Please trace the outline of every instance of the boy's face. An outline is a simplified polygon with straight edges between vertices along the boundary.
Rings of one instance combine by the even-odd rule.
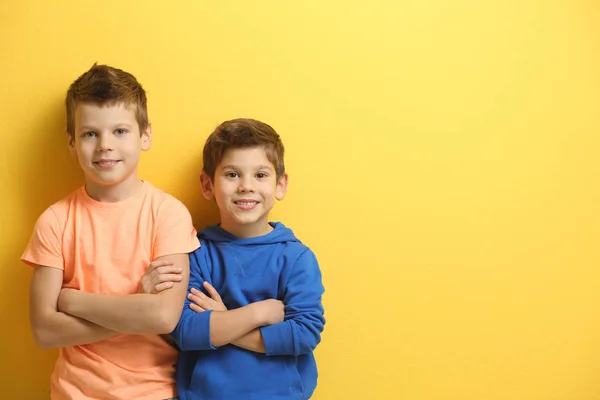
[[[105,106],[101,106],[90,103],[79,103],[75,111],[75,130],[69,137],[69,146],[72,154],[76,156],[85,175],[86,181],[86,188],[89,194],[101,194],[109,190],[119,189],[126,196],[137,183],[137,168],[141,151],[149,149],[151,144],[151,130],[150,126],[140,135],[139,126],[134,113],[134,108],[121,103]]]
[[[214,182],[203,172],[201,179],[204,196],[208,199],[215,199],[219,208],[222,228],[240,238],[261,236],[273,229],[268,224],[269,213],[273,206],[275,199],[283,200],[287,187],[287,174],[277,179],[273,164],[269,161],[263,147],[250,147],[252,148],[233,149],[227,150],[215,171]]]

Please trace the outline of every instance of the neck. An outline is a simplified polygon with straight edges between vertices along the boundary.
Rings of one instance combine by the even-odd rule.
[[[224,230],[232,234],[238,238],[243,239],[251,238],[256,237],[263,236],[273,231],[273,227],[267,223],[262,223],[243,225],[229,222],[229,223],[222,220],[220,227]]]
[[[116,203],[127,199],[135,195],[141,189],[143,182],[136,178],[135,179],[113,186],[104,186],[91,182],[86,182],[85,189],[90,198],[99,202]]]

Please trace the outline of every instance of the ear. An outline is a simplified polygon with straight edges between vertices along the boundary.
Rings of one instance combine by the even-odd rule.
[[[207,200],[211,200],[214,199],[213,188],[213,184],[209,176],[203,171],[200,176],[200,182],[203,195]]]
[[[67,131],[65,131],[67,137],[68,145],[71,155],[75,157],[77,156],[77,154],[75,146],[75,137]]]
[[[278,180],[276,189],[275,198],[280,201],[283,200],[285,195],[287,191],[288,181],[288,174],[284,173]]]
[[[141,137],[142,141],[142,145],[141,150],[146,151],[150,149],[152,142],[152,128],[151,123],[148,123],[146,129],[142,132]]]

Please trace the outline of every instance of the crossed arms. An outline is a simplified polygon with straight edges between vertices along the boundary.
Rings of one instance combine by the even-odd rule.
[[[300,355],[315,350],[325,323],[321,301],[323,290],[320,273],[313,255],[309,251],[299,259],[288,284],[283,301],[269,299],[252,303],[234,310],[227,310],[217,291],[199,276],[193,276],[190,284],[192,288],[185,301],[189,274],[189,259],[187,254],[177,254],[161,257],[153,262],[142,279],[140,286],[141,293],[128,295],[104,295],[88,293],[73,289],[62,289],[63,271],[56,268],[37,266],[34,270],[30,293],[30,309],[31,325],[38,346],[47,348],[79,345],[100,341],[122,333],[139,334],[170,334],[182,350],[213,350],[221,346],[231,344],[245,349],[270,355]],[[202,283],[209,296],[196,289]]]
[[[300,355],[312,352],[320,341],[320,335],[323,330],[325,322],[321,298],[324,291],[317,262],[312,252],[306,251],[295,261],[281,301],[271,299],[255,302],[234,310],[227,310],[216,290],[206,283],[195,258],[191,258],[191,269],[190,284],[192,288],[187,298],[180,321],[171,335],[182,350],[214,350],[221,346],[232,344],[253,351],[264,353],[268,356],[275,355]],[[201,285],[205,286],[208,296],[196,289]]]
[[[168,334],[174,329],[178,321],[185,298],[189,276],[189,254],[172,254],[157,258],[151,265],[162,267],[176,265],[181,271],[178,280],[181,284],[173,284],[171,288],[155,294],[143,293],[124,295],[106,295],[87,293],[73,289],[63,289],[63,271],[55,267],[35,266],[30,291],[30,318],[34,337],[38,346],[46,348],[62,347],[92,343],[106,339],[121,333],[138,334]]]

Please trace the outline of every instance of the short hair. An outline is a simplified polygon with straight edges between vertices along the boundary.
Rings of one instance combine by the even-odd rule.
[[[148,127],[147,102],[146,93],[140,84],[133,75],[122,70],[105,65],[99,65],[95,63],[92,67],[73,82],[68,89],[66,97],[67,131],[73,137],[75,126],[75,112],[77,104],[85,102],[94,103],[101,106],[123,103],[127,106],[133,106],[141,134]]]
[[[278,179],[285,174],[284,157],[284,147],[280,137],[274,129],[269,125],[254,119],[241,118],[226,121],[219,125],[215,130],[207,139],[203,151],[203,170],[213,181],[217,166],[218,166],[227,150],[254,147],[263,145],[268,159],[274,166],[276,174]]]

